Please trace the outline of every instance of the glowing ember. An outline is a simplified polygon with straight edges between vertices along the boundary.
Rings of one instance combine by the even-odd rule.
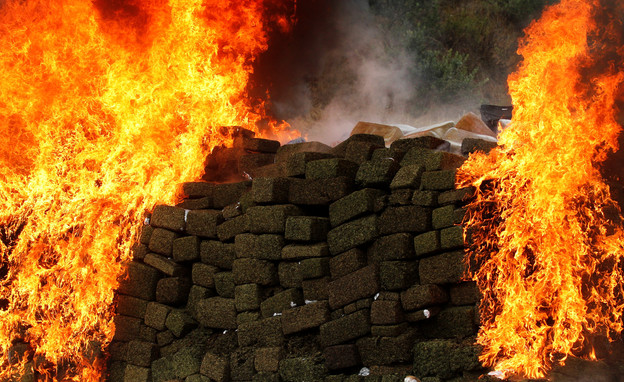
[[[569,354],[592,357],[591,339],[597,336],[612,337],[622,331],[624,234],[620,223],[608,220],[607,211],[617,210],[597,167],[616,146],[621,127],[615,122],[616,100],[622,100],[622,45],[621,16],[624,9],[621,4],[602,4],[598,1],[565,0],[547,9],[540,20],[529,27],[518,51],[525,58],[518,72],[510,77],[509,84],[514,106],[513,124],[499,136],[501,147],[490,154],[472,156],[461,169],[458,179],[460,186],[475,185],[478,199],[469,207],[467,222],[474,242],[468,257],[472,271],[484,295],[481,307],[483,324],[477,341],[485,347],[480,360],[504,374],[517,373],[535,378],[544,376],[553,363],[563,362]]]
[[[175,184],[200,177],[204,158],[213,146],[229,141],[230,136],[219,133],[219,126],[241,125],[256,131],[256,123],[264,118],[262,104],[253,108],[244,96],[253,58],[266,49],[268,24],[287,30],[288,15],[274,16],[293,8],[295,0],[250,0],[235,2],[212,0],[129,1],[45,0],[7,0],[0,11],[0,230],[2,265],[0,272],[0,381],[26,372],[14,350],[22,348],[35,363],[25,367],[40,374],[38,380],[100,380],[101,367],[93,355],[113,337],[113,292],[131,255],[130,248],[145,213],[157,203],[174,203]]]

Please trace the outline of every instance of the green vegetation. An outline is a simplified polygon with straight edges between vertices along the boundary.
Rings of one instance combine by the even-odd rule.
[[[395,52],[406,52],[416,60],[411,74],[418,82],[416,106],[425,106],[437,102],[460,101],[464,98],[479,99],[484,102],[497,103],[508,102],[506,92],[506,77],[513,71],[519,60],[516,54],[517,42],[528,23],[539,16],[544,7],[554,2],[553,0],[434,0],[422,1],[400,0],[369,0],[369,4],[385,36],[387,52],[391,55]]]

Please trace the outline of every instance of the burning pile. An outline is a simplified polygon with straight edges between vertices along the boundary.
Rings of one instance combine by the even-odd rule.
[[[481,361],[503,372],[517,372],[532,377],[543,377],[552,364],[563,362],[569,354],[593,356],[592,339],[600,336],[616,339],[622,329],[624,234],[616,205],[598,168],[610,152],[617,150],[617,139],[621,129],[614,116],[622,99],[624,44],[621,22],[624,9],[620,2],[564,0],[545,11],[542,19],[529,27],[519,49],[524,59],[518,72],[511,76],[509,85],[514,105],[513,124],[499,135],[500,148],[487,155],[474,155],[464,165],[460,174],[460,184],[477,186],[477,199],[470,207],[468,224],[474,243],[469,257],[484,299],[481,306],[483,322],[478,341],[485,347]]]
[[[0,141],[0,251],[2,264],[0,286],[0,380],[23,374],[24,365],[10,365],[9,348],[17,346],[37,363],[26,368],[51,373],[47,378],[87,381],[99,379],[99,367],[92,356],[113,337],[112,311],[113,293],[129,257],[136,227],[143,221],[143,214],[157,203],[173,203],[176,190],[168,185],[199,178],[204,158],[213,146],[230,141],[229,131],[217,130],[219,126],[240,125],[256,130],[255,123],[263,118],[263,105],[252,107],[246,97],[245,89],[254,58],[266,48],[268,24],[287,27],[289,18],[267,19],[265,11],[283,15],[293,4],[287,1],[259,1],[232,2],[185,0],[164,2],[138,1],[5,1],[0,14]]]

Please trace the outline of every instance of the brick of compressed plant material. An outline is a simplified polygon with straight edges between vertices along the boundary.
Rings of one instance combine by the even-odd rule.
[[[162,357],[152,362],[151,366],[152,372],[152,376],[153,382],[164,382],[174,380],[176,376],[172,366],[172,357]]]
[[[166,275],[173,276],[178,276],[182,275],[186,272],[185,268],[171,260],[163,256],[159,255],[155,253],[148,253],[144,259],[145,264],[147,264],[158,270]]]
[[[388,206],[399,206],[410,205],[414,204],[413,201],[414,189],[397,189],[392,191],[388,198]]]
[[[188,198],[195,199],[208,197],[212,198],[214,191],[215,184],[206,182],[186,182],[182,184],[182,194]]]
[[[232,329],[236,329],[237,325],[236,320],[237,313],[234,299],[229,299],[221,297],[213,297],[201,300],[197,304],[197,317],[195,317],[199,323],[199,324],[209,328]]]
[[[412,199],[412,204],[419,206],[428,207],[434,207],[438,205],[438,198],[440,193],[436,191],[424,190],[415,190]]]
[[[414,248],[416,256],[420,257],[437,252],[441,249],[440,236],[440,231],[430,231],[425,233],[418,235],[414,238]]]
[[[279,363],[284,357],[284,350],[280,347],[263,347],[255,350],[254,364],[256,371],[261,372],[278,372]]]
[[[185,210],[177,207],[164,205],[157,205],[154,209],[149,224],[156,228],[163,228],[171,231],[180,232],[184,231],[185,227]]]
[[[421,188],[424,190],[433,190],[437,191],[454,190],[455,184],[456,170],[441,170],[439,171],[428,171],[423,173],[421,180]]]
[[[219,268],[214,266],[202,263],[194,263],[191,274],[193,284],[202,286],[208,288],[214,288],[215,285],[214,278],[215,273],[219,272]]]
[[[391,325],[371,325],[371,335],[374,337],[397,337],[404,333],[408,330],[409,326],[408,322],[400,322],[402,323]]]
[[[329,256],[329,246],[325,243],[319,243],[315,244],[301,245],[293,244],[285,246],[282,250],[282,260],[297,260],[313,258],[324,257]]]
[[[460,166],[465,160],[465,158],[448,152],[431,150],[422,148],[412,148],[405,155],[401,163],[402,166],[411,165],[421,165],[425,167],[426,171],[430,171],[454,169]]]
[[[390,189],[395,189],[412,188],[414,189],[419,187],[422,175],[425,171],[424,166],[418,164],[414,164],[401,167],[396,173],[392,180],[390,184]]]
[[[428,308],[410,312],[406,312],[405,317],[406,321],[413,323],[417,323],[428,320],[437,315],[442,309],[438,306],[434,306]]]
[[[447,142],[436,137],[428,136],[422,136],[424,137],[409,138],[399,139],[393,142],[390,147],[399,150],[406,152],[415,147],[431,149],[435,149],[445,144]]]
[[[127,356],[127,352],[128,342],[122,342],[112,341],[109,346],[108,351],[110,355],[110,359],[113,361],[125,361]],[[9,355],[8,357],[12,362],[14,354],[13,353],[14,347],[17,345],[13,345],[9,350]],[[20,360],[23,356],[23,352],[19,354]],[[25,352],[28,346],[24,346],[24,350]]]
[[[475,304],[481,299],[481,295],[477,286],[475,282],[466,282],[451,286],[449,294],[450,296],[450,300],[453,305],[470,305]]]
[[[237,314],[237,326],[241,327],[240,326],[244,324],[255,321],[259,321],[261,318],[261,313],[258,311],[245,311]]]
[[[253,257],[258,259],[265,260],[280,260],[282,256],[282,248],[285,246],[284,237],[280,235],[270,234],[262,234],[257,236],[255,250],[253,253]]]
[[[418,280],[418,261],[384,261],[380,263],[379,273],[381,286],[382,290],[399,290],[408,288]]]
[[[295,307],[291,309],[284,310],[281,317],[283,333],[287,335],[318,327],[330,320],[330,311],[327,301],[317,301],[306,305]]]
[[[275,313],[281,313],[288,309],[292,308],[294,306],[299,306],[304,304],[303,296],[301,290],[295,288],[291,288],[278,293],[273,296],[268,298],[261,303],[260,306],[261,313],[264,318],[275,316]]]
[[[188,347],[184,347],[175,353],[172,358],[172,365],[176,377],[183,379],[191,375],[199,373],[200,368],[204,352],[202,346],[192,346]]]
[[[401,293],[401,303],[404,310],[409,311],[417,310],[425,307],[443,304],[448,301],[448,295],[446,291],[438,285],[432,284],[427,284],[423,285],[415,285]]]
[[[283,261],[278,264],[278,268],[279,284],[284,287],[289,288],[300,288],[302,284],[302,279],[300,271],[300,264],[297,262],[289,262]]]
[[[437,208],[432,211],[432,228],[437,230],[443,228],[452,227],[454,224],[455,216],[454,212],[456,208],[452,205],[448,205],[446,206]]]
[[[376,265],[372,264],[333,281],[329,285],[329,304],[332,309],[336,309],[363,298],[374,296],[380,289],[379,273]]]
[[[324,217],[304,216],[289,216],[286,221],[285,230],[285,239],[289,240],[305,242],[317,242],[326,240],[327,234],[329,230],[329,219]]]
[[[162,347],[166,346],[170,344],[175,340],[175,336],[173,334],[170,330],[167,330],[162,332],[158,332],[156,336],[157,338],[157,342],[158,346]]]
[[[301,215],[302,211],[297,207],[291,204],[286,204],[284,205],[258,206],[249,208],[247,212],[250,222],[250,232],[255,233],[284,233],[286,220],[290,216],[297,215]]]
[[[141,244],[148,245],[150,240],[151,235],[154,229],[155,228],[149,225],[143,225],[141,229],[140,238],[139,236],[139,241]]]
[[[214,208],[221,209],[231,204],[236,203],[243,194],[248,191],[251,186],[251,181],[242,181],[244,182],[216,184],[213,189],[214,201]]]
[[[280,235],[267,234],[259,235],[248,233],[238,234],[234,240],[234,248],[237,258],[253,258],[265,260],[279,260],[282,256],[282,247],[284,247],[284,238]]]
[[[454,374],[451,368],[450,361],[450,356],[457,347],[457,343],[447,340],[436,339],[435,340],[419,342],[414,347],[414,370],[417,375],[425,376],[426,375],[435,375],[444,378],[450,378]]]
[[[441,193],[438,197],[438,203],[441,205],[453,204],[465,202],[469,201],[470,199],[474,197],[476,190],[474,187],[466,187],[458,189],[446,191]]]
[[[328,287],[331,280],[330,277],[322,277],[320,278],[304,280],[302,283],[303,296],[305,300],[311,301],[326,300],[328,299]]]
[[[425,232],[431,228],[431,211],[430,209],[418,206],[401,206],[397,207],[390,207],[382,212],[378,220],[379,233],[383,235],[404,232]]]
[[[230,370],[230,377],[232,381],[251,381],[254,374],[254,367],[253,360],[254,348],[240,348],[229,354]]]
[[[217,238],[217,228],[224,220],[221,211],[211,210],[191,210],[193,211],[188,211],[187,218],[186,232],[190,235],[200,236],[207,238]]]
[[[371,309],[371,324],[376,325],[389,325],[398,324],[404,321],[404,314],[403,309],[399,301],[376,300],[372,302]]]
[[[203,240],[200,245],[200,260],[204,263],[224,269],[232,269],[232,264],[235,258],[235,249],[234,244],[228,243],[223,243],[219,241]]]
[[[200,374],[194,374],[185,378],[184,382],[211,382],[210,378],[207,377]]]
[[[220,241],[225,242],[234,239],[236,235],[247,232],[249,232],[250,226],[250,221],[248,215],[242,215],[237,217],[230,220],[224,222],[217,227],[217,235]]]
[[[258,372],[253,375],[253,377],[252,382],[280,382],[281,380],[279,374],[275,372]]]
[[[471,306],[460,306],[447,308],[442,310],[434,317],[421,323],[424,335],[428,338],[461,338],[475,335],[477,327],[475,321],[475,307]]]
[[[142,320],[138,318],[120,315],[116,315],[114,319],[115,326],[116,330],[115,332],[114,339],[120,341],[128,341],[133,340],[138,338],[138,336],[142,322]]]
[[[454,210],[453,215],[454,225],[458,225],[463,223],[467,213],[467,209],[465,208],[458,208]]]
[[[279,372],[280,380],[286,382],[315,381],[323,381],[327,373],[327,371],[324,365],[317,363],[320,362],[312,357],[298,357],[296,358],[287,358],[282,360],[279,365]]]
[[[187,310],[192,316],[196,316],[196,311],[197,303],[201,300],[215,295],[214,290],[210,289],[197,285],[192,285],[190,289],[187,301],[186,308]]]
[[[135,243],[132,248],[132,259],[136,261],[143,261],[143,260],[149,251],[149,247],[147,245]]]
[[[353,313],[334,320],[330,321],[320,326],[320,338],[321,346],[326,347],[343,343],[353,340],[366,335],[370,332],[370,314],[368,310],[360,310]]]
[[[305,175],[307,163],[313,161],[323,159],[328,159],[334,157],[332,154],[325,153],[311,152],[299,152],[293,154],[286,160],[285,165],[285,175],[289,177],[300,177]]]
[[[300,271],[303,280],[310,279],[319,278],[324,276],[329,275],[329,257],[319,257],[317,258],[312,258],[301,260],[301,264]]]
[[[197,322],[190,316],[186,312],[179,310],[172,310],[167,317],[165,324],[168,330],[172,332],[172,334],[179,338],[184,336],[190,332],[198,326]]]
[[[462,155],[467,156],[470,154],[478,151],[487,154],[493,149],[497,147],[497,143],[480,139],[470,138],[466,138],[462,140],[461,151]]]
[[[400,296],[399,292],[384,291],[380,291],[378,295],[376,295],[376,300],[385,301],[400,301]]]
[[[178,306],[186,303],[191,286],[191,279],[184,277],[166,277],[168,278],[163,278],[158,282],[156,292],[156,301],[165,304],[173,306]]]
[[[356,302],[356,306],[357,310],[366,309],[370,309],[371,305],[374,300],[373,298],[365,298],[357,301]]]
[[[358,310],[357,308],[357,304],[356,303],[353,303],[349,304],[343,308],[344,310],[344,314],[350,314]]]
[[[258,346],[281,346],[284,342],[284,338],[280,316],[278,316],[265,318],[260,320],[243,323],[238,327],[238,343],[240,347],[257,345]]]
[[[237,259],[234,261],[232,269],[235,283],[238,285],[243,284],[253,283],[265,286],[277,284],[278,279],[278,275],[276,267],[273,263],[265,260],[242,258],[244,259]]]
[[[399,233],[380,237],[368,248],[368,258],[372,261],[380,262],[380,261],[413,259],[415,257],[413,239],[413,235],[406,233]]]
[[[416,340],[416,332],[413,330],[409,330],[398,337],[386,337],[378,338],[370,337],[360,338],[356,343],[360,356],[364,365],[369,365],[373,364],[378,365],[389,365],[407,362],[412,359],[412,349]]]
[[[306,205],[315,206],[328,205],[333,202],[342,198],[352,192],[354,188],[354,182],[352,178],[346,177],[339,177],[327,179],[293,179],[291,185],[289,193],[289,202],[298,205]]]
[[[148,326],[161,331],[166,329],[165,324],[167,316],[171,312],[172,308],[157,302],[150,302],[147,307],[144,320],[145,324]]]
[[[262,298],[262,291],[259,285],[255,284],[243,284],[235,286],[235,304],[237,312],[239,312],[259,309]]]
[[[119,294],[117,297],[117,301],[116,312],[118,314],[130,316],[138,318],[143,318],[149,301],[131,296]]]
[[[279,141],[260,138],[244,138],[243,141],[243,149],[255,152],[268,153],[276,153],[280,147],[280,143]]]
[[[161,276],[161,272],[154,268],[147,265],[135,262],[131,262],[128,266],[126,274],[128,275],[120,284],[118,291],[123,294],[139,298],[145,300],[154,300],[157,283]]]
[[[148,246],[151,251],[162,255],[169,256],[172,254],[173,241],[179,237],[179,234],[162,228],[155,228],[150,238],[150,241]]]
[[[275,154],[271,153],[253,153],[251,154],[246,154],[242,155],[239,159],[238,168],[239,172],[243,174],[247,173],[248,174],[257,168],[274,163]]]
[[[401,150],[398,150],[394,148],[379,148],[374,151],[373,154],[370,159],[373,160],[381,159],[386,158],[391,158],[399,162],[399,164],[405,154],[405,152]]]
[[[323,357],[325,360],[325,366],[330,370],[338,370],[352,368],[361,364],[359,354],[355,344],[344,344],[342,345],[338,345],[326,347],[323,351]]]
[[[329,208],[329,217],[332,228],[348,221],[367,214],[377,212],[378,199],[384,195],[383,191],[375,189],[363,189],[352,193],[337,201],[331,204]]]
[[[283,162],[288,160],[289,158],[297,153],[316,153],[329,154],[332,150],[332,148],[320,142],[313,141],[309,142],[304,142],[284,145],[280,147],[277,151],[275,161],[278,162]]]
[[[138,338],[139,340],[154,343],[156,343],[156,334],[159,331],[144,324],[142,325],[141,325]]]
[[[390,184],[400,167],[396,161],[392,159],[381,159],[373,161],[368,161],[362,164],[359,168],[356,175],[356,183],[363,187],[386,187]]]
[[[440,238],[441,248],[446,250],[450,249],[459,248],[464,246],[464,234],[463,227],[459,226],[455,226],[447,228],[440,230]]]
[[[158,345],[149,342],[133,340],[128,343],[128,350],[126,359],[130,364],[140,366],[147,367],[151,366],[151,362],[157,359],[159,355],[159,350]]]
[[[219,355],[208,352],[204,356],[200,368],[200,373],[204,375],[217,382],[225,382],[229,381],[229,362],[228,357],[219,356]]]
[[[385,147],[385,142],[383,137],[378,135],[370,134],[354,134],[344,141],[335,146],[332,150],[332,153],[337,156],[345,157],[347,150],[348,146],[353,142],[366,142],[371,143],[380,147]]]
[[[185,262],[194,261],[199,259],[199,249],[201,240],[195,236],[186,236],[174,240],[172,250],[172,257],[175,262]]]
[[[326,159],[321,159],[307,162],[305,175],[306,179],[329,179],[339,177],[343,177],[354,178],[359,166],[357,163],[341,158],[330,158]]]
[[[229,298],[235,298],[235,288],[234,277],[232,272],[220,272],[214,274],[214,280],[216,292],[222,297]]]
[[[201,210],[213,208],[213,200],[212,196],[210,197],[206,197],[195,199],[184,199],[175,206],[181,208],[188,210]]]
[[[377,149],[384,148],[384,146],[375,143],[362,141],[353,141],[348,144],[345,153],[345,159],[360,164],[366,161],[370,160],[373,154]]]
[[[331,278],[336,279],[346,275],[364,267],[367,265],[367,257],[364,252],[356,248],[354,248],[331,258],[329,262]]]
[[[122,360],[113,360],[110,364],[107,369],[107,376],[108,380],[113,381],[123,381],[125,374],[125,370],[127,366],[126,362]]]
[[[243,214],[241,206],[239,202],[236,203],[232,204],[231,204],[223,208],[221,211],[224,220],[230,220]],[[216,227],[215,230],[216,232]]]
[[[147,367],[144,367],[131,364],[128,364],[125,369],[124,377],[123,382],[151,382],[152,380],[151,369]],[[23,377],[21,380],[24,381]]]
[[[288,197],[290,182],[288,178],[254,178],[252,184],[252,188],[251,190],[253,201],[257,203],[264,203],[283,204],[288,202]]]
[[[378,219],[376,215],[369,215],[341,225],[331,230],[328,234],[327,240],[330,252],[333,255],[344,252],[348,250],[368,243],[377,238],[378,232],[377,223]]]

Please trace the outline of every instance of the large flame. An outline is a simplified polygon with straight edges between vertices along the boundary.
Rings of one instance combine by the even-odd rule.
[[[109,343],[114,333],[112,318],[113,292],[131,255],[131,245],[145,213],[157,203],[174,203],[177,183],[200,177],[205,156],[215,146],[231,139],[221,126],[241,125],[256,131],[256,123],[264,118],[261,104],[253,107],[244,95],[254,58],[266,49],[269,24],[286,29],[289,19],[281,13],[291,10],[295,0],[247,0],[241,1],[199,0],[27,0],[6,0],[0,11],[0,254],[0,381],[26,372],[10,347],[22,343],[39,380],[99,380],[101,371],[94,353]]]
[[[598,168],[609,152],[617,150],[617,139],[621,129],[616,120],[617,101],[622,99],[622,84],[624,80],[622,26],[622,5],[594,0],[563,0],[545,11],[541,19],[528,27],[519,50],[524,59],[518,71],[509,78],[509,86],[514,106],[513,124],[499,135],[500,147],[488,155],[473,155],[463,166],[458,177],[459,185],[476,185],[478,198],[469,208],[467,223],[473,244],[468,257],[474,276],[484,296],[481,306],[482,325],[478,338],[484,349],[480,360],[502,372],[523,374],[529,377],[542,377],[554,363],[562,363],[568,355],[592,355],[591,339],[600,336],[613,338],[622,331],[624,234],[618,220],[618,211]]]

